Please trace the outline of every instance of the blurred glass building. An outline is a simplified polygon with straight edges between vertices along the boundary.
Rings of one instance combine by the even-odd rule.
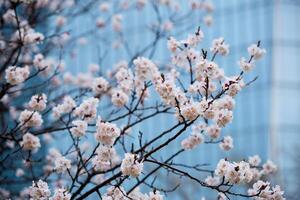
[[[286,190],[288,195],[292,195],[300,185],[297,176],[300,171],[297,161],[300,162],[300,135],[300,102],[300,78],[299,74],[300,52],[300,0],[214,0],[215,11],[213,15],[214,21],[213,26],[209,28],[204,27],[205,39],[203,46],[208,49],[213,39],[222,36],[230,45],[230,55],[226,57],[217,57],[217,61],[221,67],[225,68],[226,73],[234,75],[240,72],[237,62],[241,57],[247,57],[247,47],[260,40],[263,48],[267,50],[266,56],[256,64],[254,72],[245,76],[246,81],[251,81],[255,76],[259,77],[256,81],[238,95],[233,123],[221,134],[230,135],[234,138],[234,149],[227,153],[223,153],[214,145],[209,145],[196,149],[197,153],[190,153],[184,158],[186,163],[192,163],[196,160],[201,163],[209,162],[212,169],[218,160],[223,157],[242,159],[255,154],[261,155],[263,161],[270,158],[279,165],[279,173],[276,180]],[[137,48],[145,41],[151,41],[153,36],[149,33],[141,34],[141,24],[154,20],[150,13],[141,18],[138,13],[133,12],[123,21],[130,20],[131,24],[125,31],[131,38],[131,45]],[[69,61],[72,65],[72,69],[74,73],[85,71],[89,63],[98,62],[100,47],[93,43],[90,43],[77,52],[78,57]],[[168,127],[170,119],[162,116],[155,123],[151,121],[136,129],[153,131]],[[107,69],[117,62],[127,57],[125,52],[115,50],[106,56],[105,61],[100,65]],[[154,60],[165,60],[170,57],[164,40],[159,43],[158,49],[154,54]],[[188,191],[182,191],[181,195],[186,199],[190,199],[188,195],[190,191],[199,192],[199,188],[191,186]],[[93,23],[92,19],[86,19],[85,23],[79,22],[75,23],[74,27],[88,26]],[[195,16],[194,21],[189,22],[191,26],[198,27],[200,18]],[[176,150],[180,144],[172,143]],[[106,33],[105,37],[111,37],[110,33]],[[161,152],[164,154],[169,152]]]

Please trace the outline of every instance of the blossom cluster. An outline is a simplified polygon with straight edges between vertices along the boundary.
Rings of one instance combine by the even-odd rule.
[[[7,68],[6,71],[5,77],[7,82],[12,85],[17,85],[22,83],[29,77],[30,73],[29,68],[28,66],[22,67],[11,66]]]
[[[261,161],[260,157],[256,155],[254,156],[250,156],[248,160],[248,162],[244,161],[236,162],[230,162],[225,159],[220,160],[215,171],[215,175],[221,178],[224,177],[226,181],[227,181],[234,184],[245,183],[249,183],[249,182],[258,180],[264,175],[268,175],[276,172],[277,168],[275,164],[271,161],[269,160],[264,164],[262,166],[260,171],[260,169],[259,165]]]
[[[140,190],[139,188],[133,189],[135,190],[128,195],[127,195],[125,190],[121,187],[112,187],[108,188],[106,193],[104,197],[102,198],[105,200],[112,200],[116,199],[121,200],[127,200],[131,199],[138,200],[163,200],[163,195],[161,195],[159,191],[151,192],[148,194],[143,194]]]
[[[140,175],[143,169],[143,163],[138,159],[137,155],[129,153],[126,153],[121,165],[121,170],[124,175],[129,175],[133,177],[136,177]]]
[[[100,142],[104,145],[113,145],[115,141],[115,140],[119,135],[120,137],[120,130],[115,124],[107,122],[102,122],[100,118],[98,118],[96,126],[97,126],[97,129],[95,135],[95,139],[99,142]]]
[[[92,163],[96,171],[105,171],[115,166],[120,163],[120,159],[114,147],[106,146],[102,145],[96,149],[96,156],[92,159]]]
[[[32,200],[49,200],[47,199],[54,200],[69,200],[71,199],[71,195],[65,190],[67,189],[59,188],[54,191],[53,197],[52,195],[51,197],[51,192],[49,188],[47,183],[41,180],[37,181],[39,182],[33,182],[28,192]]]
[[[81,36],[77,38],[68,30],[71,19],[79,14],[74,0],[61,1],[57,0],[13,0],[0,5],[8,8],[1,17],[4,27],[13,29],[8,37],[6,31],[0,32],[0,52],[9,48],[13,49],[9,62],[0,61],[3,66],[3,85],[0,92],[0,104],[16,122],[12,121],[7,123],[8,129],[3,131],[5,148],[9,154],[4,159],[10,159],[14,162],[14,153],[23,158],[22,166],[18,166],[14,174],[18,180],[24,181],[39,180],[20,192],[20,199],[45,200],[63,200],[85,198],[95,191],[105,191],[100,197],[105,200],[163,200],[162,192],[169,192],[156,186],[155,178],[150,186],[147,179],[153,174],[145,169],[148,164],[157,164],[159,169],[166,170],[174,176],[192,176],[180,169],[194,168],[184,164],[177,164],[172,160],[181,153],[186,153],[208,143],[216,144],[224,151],[229,151],[234,147],[232,137],[223,133],[232,121],[235,104],[235,96],[248,85],[244,80],[245,72],[250,72],[266,52],[259,43],[248,46],[248,59],[242,57],[238,62],[241,72],[234,76],[228,76],[216,60],[216,56],[227,56],[230,52],[230,46],[223,37],[214,39],[208,51],[199,48],[205,34],[200,28],[180,41],[171,36],[177,24],[176,17],[183,8],[177,0],[143,0],[105,1],[100,3],[97,9],[102,15],[94,19],[95,27],[91,32],[103,33],[106,27],[117,39],[113,41],[99,39],[100,44],[105,41],[113,50],[123,47],[131,58],[117,62],[109,71],[103,72],[107,64],[99,57],[99,64],[91,63],[87,72],[82,72],[75,75],[65,71],[65,64],[61,57],[69,45],[86,45],[91,37]],[[285,199],[279,186],[271,187],[271,183],[259,180],[263,177],[277,172],[277,166],[270,160],[261,165],[261,158],[256,155],[249,157],[248,161],[232,162],[225,159],[220,160],[217,166],[204,181],[196,179],[202,186],[219,190],[219,198],[224,199],[229,195],[236,195],[232,189],[235,184],[251,184],[252,188],[248,189],[248,196],[258,199]],[[143,50],[133,53],[125,36],[126,16],[124,11],[131,11],[134,7],[139,13],[147,6],[155,9],[158,20],[146,26],[156,34],[157,39]],[[161,133],[155,132],[149,135],[150,139],[144,139],[142,131],[137,131],[135,127],[148,119],[153,118],[159,114],[172,116],[177,124],[172,128]],[[171,55],[170,63],[161,63],[153,58],[158,40],[168,37],[167,46]],[[208,14],[201,19],[208,25],[212,24],[211,13],[214,9],[213,5],[207,1],[190,0],[188,6],[192,11],[205,10]],[[181,149],[168,160],[164,162],[155,154],[179,138]],[[71,145],[50,149],[43,160],[40,155],[34,154],[40,148],[56,140],[66,139],[62,135],[67,136]],[[47,16],[53,16],[54,22],[49,25],[54,34],[39,32],[38,21],[46,21]],[[48,49],[58,49],[62,50],[59,60],[50,57]],[[146,193],[142,193],[139,188],[140,183],[152,188]],[[87,12],[98,2],[92,1],[82,12]],[[29,101],[23,104],[15,103],[15,99],[22,99],[24,96]],[[160,14],[161,9],[167,9],[170,16],[166,18]],[[9,198],[10,194],[0,188],[0,195]],[[76,51],[69,47],[71,56],[76,57]],[[156,103],[152,98],[152,90],[158,97]],[[136,145],[136,132],[140,132],[138,145]],[[22,17],[22,9],[31,11]],[[54,188],[53,193],[49,188],[52,179]],[[24,151],[19,153],[19,149],[14,149],[18,144]],[[130,188],[132,180],[137,180],[137,184]],[[44,11],[35,16],[33,11]],[[41,167],[42,170],[35,170],[34,166]],[[34,85],[41,79],[44,83]],[[222,187],[231,187],[221,192]],[[124,134],[132,129],[132,134]],[[54,136],[55,132],[63,133]],[[62,185],[68,185],[67,190]]]
[[[276,185],[275,187],[271,187],[269,182],[265,182],[260,180],[253,184],[253,188],[249,189],[248,192],[249,195],[255,196],[254,199],[258,200],[271,199],[282,200],[286,199],[283,197],[284,192],[281,190],[280,186]]]

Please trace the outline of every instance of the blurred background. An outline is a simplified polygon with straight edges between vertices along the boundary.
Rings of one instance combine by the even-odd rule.
[[[230,44],[230,55],[224,58],[217,57],[216,61],[222,66],[229,75],[239,73],[237,62],[240,58],[247,55],[247,46],[260,40],[267,53],[263,60],[258,62],[254,71],[247,79],[248,81],[258,75],[258,80],[240,93],[237,97],[235,113],[233,123],[229,125],[222,134],[233,136],[235,149],[225,154],[213,145],[200,146],[196,151],[183,158],[185,163],[192,163],[196,160],[201,163],[209,163],[212,169],[218,160],[223,157],[235,159],[243,159],[256,154],[260,155],[263,161],[269,158],[278,164],[279,172],[274,180],[285,188],[287,199],[297,199],[296,193],[300,188],[298,177],[300,173],[300,85],[300,70],[299,66],[300,60],[300,0],[213,0],[214,10],[212,14],[213,22],[210,27],[203,25],[203,13],[199,11],[182,24],[174,25],[176,28],[168,34],[182,39],[196,30],[199,25],[206,36],[201,48],[209,49],[212,40],[218,37],[224,37],[226,42]],[[68,52],[67,67],[73,74],[84,73],[88,70],[88,66],[92,63],[98,64],[103,71],[110,69],[118,62],[129,58],[129,51],[133,54],[152,41],[155,36],[146,28],[156,19],[152,6],[146,6],[142,16],[137,10],[125,14],[123,21],[126,25],[122,37],[109,30],[86,37],[86,45]],[[84,37],[86,33],[95,23],[95,16],[90,12],[83,17],[73,21],[70,30],[73,35],[78,35],[78,39]],[[145,52],[144,56],[151,56],[157,62],[166,62],[171,58],[166,46],[167,37],[158,42],[157,50],[153,52]],[[145,130],[154,132],[167,127],[171,120],[163,116],[155,122],[150,121],[134,130]],[[189,199],[190,192],[205,194],[191,183],[186,183],[190,185],[187,190],[176,192],[179,198]],[[128,48],[117,48],[118,40],[127,41]],[[172,148],[177,149],[180,144],[172,143]],[[184,8],[186,1],[181,1],[180,5]],[[161,152],[162,157],[169,152]],[[167,177],[165,181],[175,181]],[[160,15],[164,15],[163,10]],[[110,51],[106,51],[109,47]]]

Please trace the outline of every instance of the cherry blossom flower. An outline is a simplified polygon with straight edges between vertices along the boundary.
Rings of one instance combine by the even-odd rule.
[[[41,147],[40,140],[39,138],[30,133],[27,133],[23,135],[21,145],[22,145],[24,150],[36,150]]]
[[[98,119],[96,124],[97,128],[95,135],[96,140],[99,142],[100,142],[105,145],[112,145],[117,137],[120,136],[120,129],[114,124],[107,122],[100,122],[102,121]]]
[[[112,93],[112,98],[111,96],[112,103],[116,106],[121,107],[123,106],[128,102],[129,98],[127,94],[121,90],[115,89]]]
[[[54,195],[49,199],[51,200],[69,200],[71,199],[71,195],[66,189],[62,188],[59,188],[54,191]]]
[[[30,102],[28,104],[29,108],[36,111],[42,111],[46,108],[47,104],[47,96],[43,93],[41,94],[40,94],[32,96]]]
[[[219,145],[222,150],[227,151],[231,150],[233,147],[233,141],[232,137],[228,136],[225,136],[222,141]]]
[[[138,160],[138,156],[134,154],[128,153],[126,153],[121,165],[121,170],[124,175],[128,175],[134,177],[138,177],[141,173],[143,170],[143,163],[139,161]]]
[[[55,161],[55,165],[54,169],[55,169],[57,173],[63,173],[68,170],[71,169],[71,160],[68,159],[62,156],[58,156],[60,157],[57,157]]]
[[[19,121],[22,126],[29,127],[40,127],[42,125],[43,121],[42,117],[41,116],[38,112],[34,111],[25,110],[21,112],[19,117]]]
[[[29,190],[29,194],[32,199],[33,200],[46,200],[50,197],[51,193],[50,191],[47,183],[41,180],[40,180],[36,183],[33,181],[32,185]]]
[[[24,82],[29,76],[30,73],[29,68],[28,66],[23,67],[9,66],[5,71],[5,78],[8,83],[12,85],[17,85]]]
[[[97,95],[101,94],[107,91],[108,89],[109,84],[103,77],[99,77],[94,79],[92,88],[93,92]]]
[[[72,134],[76,137],[80,137],[84,135],[85,135],[87,128],[88,125],[86,121],[80,120],[75,120],[71,123],[75,126],[70,129],[70,130]]]

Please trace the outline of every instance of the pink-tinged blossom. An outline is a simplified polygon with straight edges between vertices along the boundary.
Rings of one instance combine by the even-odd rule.
[[[99,29],[104,28],[106,24],[105,20],[101,17],[98,17],[96,20],[96,25]]]
[[[218,38],[214,40],[213,40],[211,49],[210,49],[213,53],[217,54],[217,53],[223,56],[225,56],[229,54],[229,45],[225,43],[224,38],[220,37],[222,38]]]
[[[122,107],[123,106],[128,102],[129,98],[127,94],[121,90],[115,89],[114,91],[113,89],[111,100],[114,105],[118,107]]]
[[[21,143],[21,146],[23,146],[23,149],[26,150],[31,150],[35,151],[39,148],[41,147],[40,140],[37,136],[34,136],[34,135],[30,133],[27,133],[23,135]]]
[[[67,21],[67,19],[63,16],[57,16],[56,19],[55,24],[56,22],[56,26],[61,27],[65,25]]]
[[[131,70],[126,67],[120,67],[115,76],[117,80],[118,86],[121,90],[128,94],[133,88],[134,84],[134,78]]]
[[[174,37],[170,37],[168,40],[167,45],[168,49],[173,53],[177,51],[178,46],[180,45],[179,42],[180,41],[177,41]]]
[[[216,186],[220,184],[220,181],[221,183],[220,177],[216,176],[209,176],[205,179],[205,183],[210,186]]]
[[[2,16],[3,19],[5,23],[10,24],[16,24],[17,20],[16,22],[16,17],[15,13],[13,9],[8,9]]]
[[[34,111],[25,110],[21,112],[19,118],[20,125],[26,127],[40,127],[42,125],[43,121],[42,117],[38,112]]]
[[[63,103],[61,104],[56,105],[58,106],[53,107],[52,111],[53,113],[54,118],[58,118],[62,116],[61,115],[68,113],[69,113],[76,107],[76,103],[72,97],[70,96],[65,96],[63,100]]]
[[[108,12],[110,8],[110,4],[108,2],[104,2],[99,5],[99,10],[102,12]]]
[[[85,135],[88,125],[86,121],[80,120],[75,120],[71,123],[75,126],[70,129],[70,130],[72,134],[76,137],[80,137]]]
[[[101,146],[97,148],[96,152],[96,156],[92,159],[92,163],[94,170],[99,171],[104,171],[108,170],[113,167],[120,163],[120,159],[114,147],[101,145]]]
[[[79,118],[88,122],[89,122],[93,121],[96,117],[98,104],[99,103],[99,99],[92,97],[89,98],[84,100],[74,111],[74,116],[79,117]]]
[[[8,83],[12,85],[17,85],[24,82],[29,76],[30,72],[30,71],[28,66],[23,67],[9,66],[5,71],[5,78]]]
[[[128,194],[129,198],[136,200],[148,200],[149,198],[147,194],[144,194],[141,192],[139,187],[136,187],[129,195]]]
[[[252,71],[255,66],[253,62],[248,62],[243,56],[239,61],[238,63],[240,67],[241,70],[245,72],[249,72]]]
[[[249,55],[253,57],[253,59],[258,60],[263,57],[263,56],[266,52],[266,50],[261,48],[256,45],[258,44],[253,44],[248,47],[248,51]]]
[[[253,176],[249,163],[242,161],[237,163],[233,162],[233,163],[223,159],[221,160],[220,160],[215,171],[215,174],[221,178],[224,177],[225,179],[225,181],[227,181],[233,184],[248,183],[252,181]]]
[[[276,200],[285,200],[285,198],[283,196],[284,192],[281,190],[280,186],[276,185],[276,186],[271,188],[270,183],[259,180],[255,183],[254,183],[252,188],[248,190],[248,194],[251,195],[253,195],[255,200],[273,199]]]
[[[129,153],[125,153],[125,157],[122,162],[121,166],[121,170],[123,174],[124,175],[128,175],[133,177],[137,177],[142,173],[143,169],[143,164],[142,162],[138,160],[138,156],[134,154]]]
[[[181,145],[183,149],[187,150],[191,150],[195,148],[199,145],[204,142],[204,138],[203,134],[202,134],[198,132],[193,132],[193,133],[181,142]]]
[[[191,100],[189,102],[185,103],[186,104],[180,106],[180,110],[183,117],[187,120],[195,120],[199,115],[198,103]]]
[[[227,151],[231,150],[234,146],[233,145],[233,141],[232,137],[228,136],[225,136],[222,141],[219,145],[222,150]]]
[[[29,108],[36,111],[41,111],[45,110],[45,109],[47,105],[47,97],[43,92],[42,94],[38,94],[31,97],[31,99],[28,104]]]
[[[99,78],[96,78],[93,80],[92,89],[94,93],[94,94],[98,95],[102,94],[108,90],[108,88],[109,84],[107,80],[102,77],[97,77]]]
[[[211,125],[207,127],[206,130],[207,134],[213,139],[215,139],[219,137],[221,133],[221,128],[220,128],[216,125]]]
[[[32,200],[48,200],[49,196],[50,198],[51,193],[50,191],[47,183],[41,180],[40,179],[37,183],[33,181],[32,185],[29,190],[29,194]]]
[[[135,66],[135,75],[137,79],[143,82],[149,80],[158,73],[159,73],[157,67],[152,61],[147,58],[143,57],[137,57],[133,62]]]
[[[20,177],[24,176],[25,173],[23,169],[19,168],[16,170],[15,176],[16,174],[16,177]]]
[[[206,59],[203,59],[196,63],[195,67],[196,77],[198,80],[202,80],[202,79],[207,77],[210,79],[219,79],[222,72],[220,72],[220,68],[219,67],[215,62],[211,61],[207,61]]]
[[[261,164],[261,158],[257,155],[253,155],[255,156],[250,156],[248,159],[248,161],[250,165],[255,167],[259,166],[260,162]]]
[[[116,138],[120,136],[120,129],[114,124],[107,122],[103,122],[99,120],[97,120],[97,125],[96,123],[97,129],[95,135],[96,140],[101,143],[105,145],[112,145],[114,142]]]
[[[68,159],[62,156],[60,156],[56,158],[54,164],[55,165],[54,170],[58,173],[62,173],[66,172],[66,171],[71,169],[71,160]]]
[[[27,44],[39,43],[43,41],[44,39],[44,35],[41,33],[32,31],[27,33],[26,34],[24,38],[24,43]]]
[[[266,160],[268,161],[264,164],[263,164],[262,168],[263,166],[263,172],[264,174],[268,174],[275,173],[277,170],[277,166],[270,160]]]
[[[112,26],[113,30],[117,32],[121,32],[123,28],[122,26],[123,16],[120,14],[115,14],[117,15],[113,15],[112,18]]]
[[[59,189],[55,189],[54,194],[49,200],[69,200],[71,199],[71,195],[66,189],[62,188],[57,188]]]
[[[214,120],[220,128],[221,127],[225,127],[229,122],[230,124],[233,118],[233,112],[227,109],[220,109],[222,110],[218,110],[216,113]]]
[[[203,18],[203,22],[208,26],[212,26],[214,22],[213,17],[211,15],[207,15]]]
[[[102,199],[105,200],[128,200],[128,198],[126,192],[123,187],[116,187],[112,186],[108,188],[106,193],[103,197]]]
[[[215,101],[214,104],[217,109],[224,109],[233,110],[235,106],[235,102],[234,98],[230,97],[232,96],[226,95],[221,98]]]

